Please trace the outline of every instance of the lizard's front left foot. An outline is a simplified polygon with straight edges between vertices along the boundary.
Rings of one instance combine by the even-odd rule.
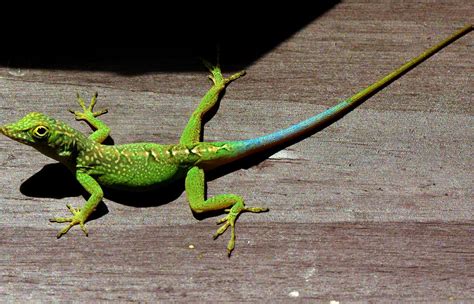
[[[243,200],[240,200],[229,209],[224,210],[229,214],[217,222],[217,224],[223,224],[216,232],[213,236],[214,240],[215,239],[225,232],[230,226],[231,230],[231,236],[227,246],[228,256],[230,256],[235,246],[235,223],[240,213],[245,212],[254,212],[252,213],[266,212],[270,209],[266,208],[258,207],[245,207]]]
[[[54,218],[50,219],[50,222],[62,223],[69,222],[69,224],[63,228],[63,229],[58,232],[57,237],[58,238],[65,234],[74,226],[79,224],[81,228],[81,230],[86,234],[84,235],[88,236],[88,232],[85,226],[85,222],[86,218],[85,217],[81,212],[79,208],[74,208],[70,205],[68,203],[67,207],[69,210],[73,215],[72,217],[66,218],[60,218],[62,217]]]
[[[77,96],[77,100],[79,104],[83,111],[84,112],[69,110],[72,114],[74,114],[76,120],[83,120],[87,121],[92,117],[97,117],[101,115],[105,114],[109,111],[106,109],[104,109],[94,112],[93,109],[96,103],[98,95],[97,91],[93,96],[88,107],[85,106],[85,102],[78,93]]]

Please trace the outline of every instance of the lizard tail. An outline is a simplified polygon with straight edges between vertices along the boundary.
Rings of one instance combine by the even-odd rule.
[[[468,33],[473,29],[472,25],[467,25],[436,45],[423,52],[423,53],[407,62],[381,79],[347,99],[321,113],[289,127],[261,137],[245,140],[233,142],[237,155],[243,156],[286,144],[312,134],[340,118],[361,104],[370,97],[434,54],[446,46]]]

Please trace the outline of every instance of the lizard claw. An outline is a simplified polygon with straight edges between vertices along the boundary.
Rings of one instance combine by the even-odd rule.
[[[85,111],[86,111],[85,102],[82,98],[79,93],[76,93],[76,98],[81,108]]]
[[[104,114],[108,113],[108,109],[103,109],[92,113],[93,116],[96,117],[97,117]]]

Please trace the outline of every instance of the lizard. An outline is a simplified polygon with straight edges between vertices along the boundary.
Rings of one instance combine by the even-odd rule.
[[[258,213],[268,211],[266,207],[250,207],[245,205],[243,197],[235,194],[222,194],[207,198],[205,192],[206,172],[211,169],[245,157],[255,153],[287,144],[296,139],[311,135],[319,128],[337,120],[361,104],[371,96],[446,46],[472,30],[472,25],[467,25],[439,43],[407,62],[384,77],[349,98],[322,112],[290,127],[256,138],[234,141],[208,142],[202,140],[203,116],[214,107],[229,84],[244,75],[245,71],[238,72],[227,78],[223,76],[219,64],[214,65],[202,60],[209,71],[212,85],[195,109],[183,131],[178,144],[134,143],[115,145],[106,145],[102,143],[110,135],[110,128],[98,117],[108,112],[106,109],[94,111],[98,94],[93,95],[88,106],[78,93],[76,97],[82,111],[70,111],[76,120],[84,121],[90,125],[93,131],[88,137],[65,123],[41,113],[32,112],[15,122],[0,127],[0,132],[13,140],[32,147],[47,156],[62,163],[72,172],[79,183],[90,196],[82,207],[78,208],[66,204],[72,216],[51,218],[51,222],[67,224],[57,233],[57,239],[68,232],[73,226],[78,225],[87,237],[88,233],[85,223],[105,196],[102,187],[108,187],[129,190],[145,190],[155,186],[164,185],[173,180],[184,179],[186,196],[191,210],[196,214],[211,212],[222,212],[226,214],[217,224],[222,224],[214,234],[214,238],[220,236],[230,227],[230,238],[227,244],[227,252],[229,257],[235,246],[235,223],[240,214],[244,212]]]

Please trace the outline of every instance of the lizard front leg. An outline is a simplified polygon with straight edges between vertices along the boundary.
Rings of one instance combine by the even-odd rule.
[[[204,170],[197,167],[193,167],[188,172],[185,181],[185,188],[190,207],[195,213],[203,213],[211,211],[216,211],[223,210],[228,213],[225,217],[218,221],[217,224],[223,224],[216,232],[214,235],[214,239],[225,232],[230,226],[231,230],[231,236],[227,246],[228,253],[229,257],[235,245],[235,223],[241,212],[253,212],[255,213],[268,211],[268,208],[254,207],[246,207],[243,198],[234,194],[222,194],[206,199],[205,198],[205,179]]]
[[[97,118],[99,116],[107,113],[109,111],[106,109],[94,112],[93,109],[96,103],[98,93],[96,92],[93,96],[88,107],[85,106],[85,101],[77,93],[77,101],[84,112],[69,110],[74,115],[76,120],[80,120],[85,121],[95,130],[88,138],[98,143],[102,143],[110,134],[110,128],[102,121]]]
[[[58,238],[67,233],[72,227],[76,225],[80,225],[81,229],[88,236],[88,232],[85,226],[85,223],[88,218],[95,210],[97,206],[103,197],[103,191],[97,181],[89,175],[80,171],[76,171],[76,178],[86,191],[91,195],[85,204],[80,208],[74,208],[68,204],[67,206],[69,210],[73,215],[72,217],[64,218],[59,217],[57,218],[50,219],[51,222],[62,223],[68,222],[69,224],[64,227],[57,235]]]

